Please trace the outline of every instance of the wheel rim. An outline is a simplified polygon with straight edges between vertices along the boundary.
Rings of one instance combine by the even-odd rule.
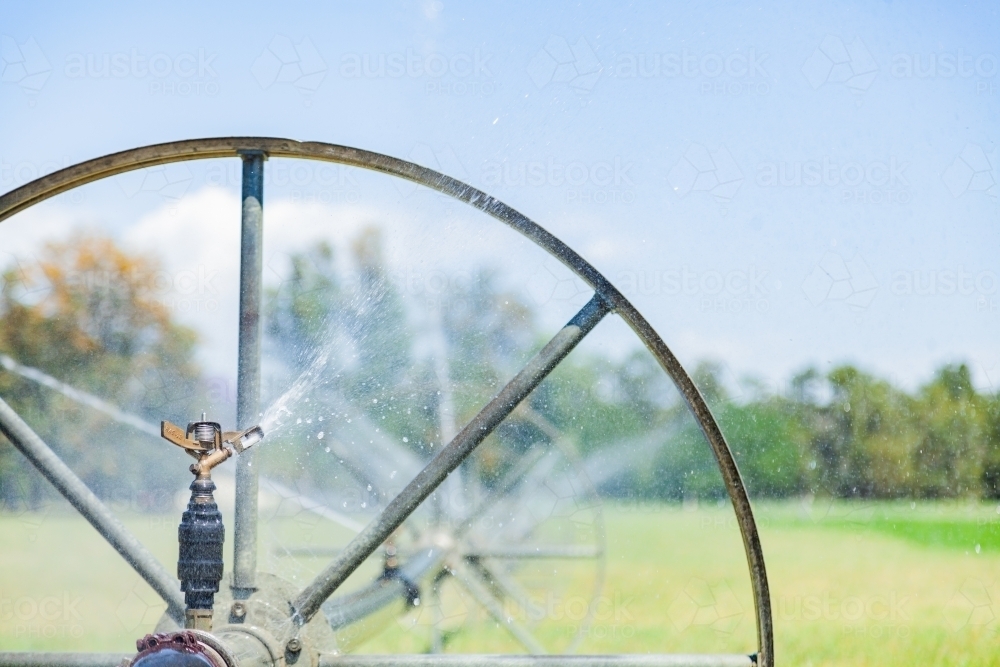
[[[706,402],[677,358],[644,317],[599,271],[548,231],[506,204],[467,184],[416,164],[378,153],[332,144],[251,137],[229,137],[191,140],[153,145],[116,153],[68,167],[31,182],[0,197],[0,221],[47,199],[85,184],[136,169],[189,160],[240,157],[246,161],[268,157],[297,158],[330,162],[366,169],[405,179],[435,190],[465,203],[512,227],[560,261],[595,291],[595,298],[607,305],[607,312],[615,312],[629,325],[674,383],[702,430],[715,456],[741,532],[753,590],[758,644],[757,663],[768,667],[773,664],[773,631],[768,583],[761,544],[746,489],[726,441]],[[254,477],[252,484],[256,508],[256,481]],[[237,543],[241,523],[237,516]]]

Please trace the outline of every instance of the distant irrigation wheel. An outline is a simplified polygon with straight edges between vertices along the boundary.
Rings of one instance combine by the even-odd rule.
[[[293,664],[304,658],[306,664],[356,666],[432,664],[422,657],[345,655],[337,633],[404,598],[414,600],[416,583],[429,576],[439,584],[453,577],[488,611],[501,598],[525,595],[509,562],[527,561],[528,553],[518,548],[544,548],[508,526],[487,535],[456,535],[455,525],[417,535],[408,545],[399,528],[507,417],[511,417],[529,394],[604,317],[614,312],[626,322],[672,379],[709,442],[737,516],[748,563],[755,604],[758,645],[753,655],[669,656],[632,655],[530,659],[538,667],[560,664],[637,666],[668,665],[773,665],[773,636],[769,593],[763,556],[747,493],[725,439],[701,395],[673,353],[627,299],[589,263],[543,228],[500,201],[468,185],[424,167],[384,155],[331,144],[268,138],[233,137],[173,142],[124,151],[71,166],[27,184],[0,197],[0,221],[56,195],[91,182],[136,169],[195,159],[241,158],[243,166],[240,321],[237,427],[252,427],[260,411],[261,288],[264,162],[268,157],[319,160],[372,170],[411,181],[462,201],[518,231],[568,267],[595,292],[592,298],[479,413],[450,440],[306,588],[300,590],[257,569],[257,548],[259,472],[250,449],[236,460],[236,516],[232,530],[235,560],[230,591],[220,592],[211,634],[195,630],[143,639],[143,657],[162,650],[199,653],[207,664],[234,666]],[[168,615],[179,622],[186,612],[177,582],[7,405],[0,400],[0,429],[99,531],[168,604]],[[108,665],[128,656],[0,653],[0,665]],[[354,571],[389,540],[385,573],[367,587],[346,596],[330,598]],[[547,649],[500,607],[489,612],[533,654]],[[586,554],[581,545],[563,540],[545,544],[550,556],[601,557],[602,543]],[[441,656],[432,659],[457,665],[511,665],[510,656]],[[441,648],[442,638],[431,638],[432,648]]]

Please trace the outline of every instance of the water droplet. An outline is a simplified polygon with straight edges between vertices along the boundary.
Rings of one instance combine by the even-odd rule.
[[[296,424],[300,424],[302,423],[302,419],[300,418],[299,417],[296,421]]]
[[[404,443],[408,443],[409,441],[407,437],[403,437],[403,441]]]
[[[329,453],[331,452],[331,448],[330,447],[326,447],[325,450],[325,452]]]
[[[371,484],[367,485],[367,490],[370,491],[372,490],[372,486],[370,485]]]
[[[317,439],[323,439],[325,434],[323,431],[319,431],[317,435]]]
[[[397,471],[393,470],[390,475],[390,479],[394,479],[397,473]]]
[[[976,544],[975,548],[975,552],[978,554],[980,553],[981,549],[981,548],[980,544]]]

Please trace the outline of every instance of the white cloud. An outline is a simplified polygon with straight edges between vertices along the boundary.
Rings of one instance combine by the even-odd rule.
[[[80,225],[80,210],[51,201],[28,209],[3,222],[0,226],[0,265],[4,264],[11,256],[26,257],[35,255],[47,241],[64,238]]]
[[[390,203],[379,207],[360,204],[305,204],[285,198],[265,199],[264,226],[264,284],[276,284],[286,275],[289,255],[325,240],[333,246],[339,262],[349,256],[349,244],[366,227],[375,226],[382,229],[387,266],[396,279],[413,287],[403,294],[419,308],[431,276],[444,276],[449,280],[461,280],[483,264],[528,274],[541,255],[541,250],[524,250],[529,243],[497,221],[466,207],[467,213],[442,212],[452,206],[432,194],[433,199],[417,204],[408,199],[404,207]],[[180,321],[196,328],[201,335],[200,360],[210,375],[231,376],[235,371],[237,336],[240,247],[240,203],[235,191],[210,186],[150,212],[125,230],[122,241],[133,251],[157,253],[175,286],[164,299]]]

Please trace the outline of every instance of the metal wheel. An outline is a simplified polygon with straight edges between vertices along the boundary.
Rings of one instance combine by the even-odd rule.
[[[237,137],[183,141],[125,151],[72,166],[39,179],[0,197],[0,221],[69,189],[127,171],[186,160],[237,157],[243,161],[242,226],[237,428],[252,427],[260,410],[261,289],[264,162],[268,156],[319,160],[368,169],[411,181],[462,201],[512,227],[563,263],[595,291],[590,301],[465,425],[305,588],[295,591],[257,571],[259,469],[252,449],[237,459],[232,596],[245,603],[236,619],[236,606],[216,605],[216,620],[228,642],[286,646],[285,661],[294,662],[304,644],[320,664],[357,665],[387,664],[389,657],[343,655],[344,646],[332,634],[411,594],[412,583],[429,575],[436,584],[454,579],[534,654],[543,649],[525,628],[515,626],[497,607],[497,598],[523,596],[510,568],[501,564],[513,555],[525,558],[526,552],[501,553],[517,545],[517,534],[495,543],[478,542],[472,532],[459,536],[457,530],[431,531],[411,542],[410,557],[394,568],[394,577],[383,577],[349,596],[331,597],[357,568],[398,532],[403,524],[506,418],[538,419],[518,406],[604,317],[614,312],[628,324],[673,381],[698,422],[716,458],[741,530],[754,595],[758,644],[752,663],[773,666],[773,639],[769,593],[762,551],[748,496],[726,441],[701,395],[670,349],[622,294],[591,265],[546,230],[503,203],[470,186],[424,167],[380,154],[336,145],[268,138]],[[95,527],[168,604],[168,615],[175,620],[183,618],[183,601],[176,581],[6,404],[0,401],[0,429]],[[682,664],[752,664],[746,656],[623,656],[570,659],[580,664],[657,665]],[[0,664],[99,664],[108,657],[40,654],[1,654]],[[418,656],[392,656],[392,664],[425,664]],[[280,657],[272,652],[255,658],[258,664],[277,664]],[[250,636],[258,625],[268,629],[268,640]],[[486,662],[453,656],[455,665]],[[561,664],[560,659],[550,658],[533,664]],[[550,556],[582,555],[551,550]],[[443,591],[443,586],[432,586],[431,597]],[[550,434],[553,445],[562,440],[557,432]]]

